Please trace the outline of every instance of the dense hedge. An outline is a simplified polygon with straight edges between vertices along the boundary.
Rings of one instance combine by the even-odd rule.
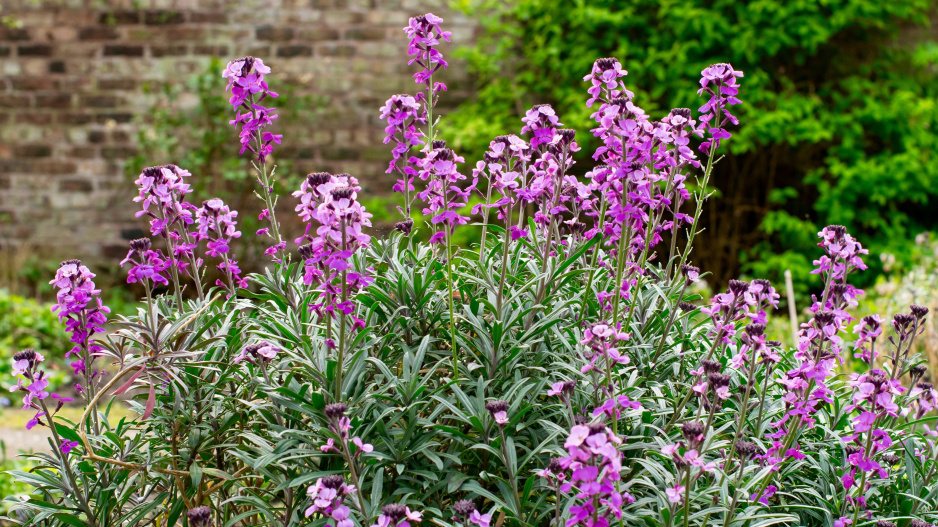
[[[841,0],[818,2],[812,0],[684,1],[679,2],[596,0],[517,0],[510,3],[468,0],[462,4],[489,30],[474,49],[464,53],[479,78],[479,95],[442,123],[462,150],[481,151],[491,136],[504,133],[531,104],[552,103],[566,124],[586,128],[590,111],[581,104],[582,77],[597,55],[617,56],[630,73],[627,82],[653,116],[663,116],[671,107],[698,105],[686,88],[707,64],[723,60],[746,72],[747,98],[739,112],[742,125],[727,157],[716,166],[714,184],[721,193],[703,222],[706,228],[695,256],[722,284],[740,271],[779,280],[784,269],[794,270],[798,288],[808,283],[816,231],[825,224],[840,223],[868,242],[873,255],[885,249],[904,258],[915,234],[938,226],[938,216],[931,212],[938,201],[938,161],[936,157],[938,113],[934,67],[938,46],[925,37],[926,14],[934,3],[924,0]],[[589,162],[586,147],[580,161]]]

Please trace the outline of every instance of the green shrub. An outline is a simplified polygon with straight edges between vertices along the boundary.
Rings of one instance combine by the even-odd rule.
[[[700,106],[684,87],[694,82],[702,69],[715,60],[729,62],[746,73],[747,98],[739,113],[741,126],[728,155],[716,168],[713,183],[719,190],[694,257],[721,284],[740,271],[781,281],[783,269],[792,269],[802,300],[809,286],[821,286],[810,272],[816,234],[825,224],[842,224],[868,242],[872,254],[889,251],[904,259],[911,256],[905,249],[918,232],[938,227],[938,215],[933,214],[938,195],[938,162],[936,158],[938,111],[934,75],[938,44],[918,38],[933,3],[923,0],[838,0],[825,2],[765,0],[731,1],[692,0],[679,2],[596,0],[517,0],[512,2],[463,0],[463,8],[479,17],[487,33],[464,56],[479,78],[479,95],[442,123],[461,151],[481,152],[491,137],[514,128],[524,110],[540,102],[553,104],[564,123],[576,129],[589,125],[590,110],[581,105],[586,86],[581,80],[598,54],[618,57],[630,74],[625,80],[653,117],[664,116],[671,107]],[[584,145],[579,164],[590,165],[591,145]],[[877,273],[872,271],[864,280],[868,285]]]
[[[11,294],[7,290],[0,289],[0,380],[3,389],[12,386],[14,379],[10,376],[12,355],[23,349],[32,348],[46,357],[52,365],[49,370],[53,383],[62,383],[68,376],[60,359],[71,347],[65,328],[51,311],[49,305]]]

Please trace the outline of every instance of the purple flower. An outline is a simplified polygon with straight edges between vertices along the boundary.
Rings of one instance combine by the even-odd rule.
[[[62,453],[66,454],[70,453],[73,448],[77,447],[79,443],[76,441],[70,441],[67,439],[62,439],[62,442],[60,446],[60,449]]]
[[[356,491],[356,486],[347,484],[343,475],[331,475],[318,479],[316,483],[307,489],[307,494],[313,503],[305,512],[305,516],[309,517],[317,513],[332,517],[337,523],[335,527],[351,527],[353,524],[349,518],[349,508],[343,504],[346,497]]]
[[[571,477],[560,486],[560,491],[566,493],[575,490],[575,503],[569,508],[571,516],[567,521],[567,526],[581,525],[597,525],[592,522],[593,518],[598,516],[605,525],[609,525],[610,515],[618,519],[622,517],[622,505],[636,501],[630,494],[618,490],[617,483],[621,478],[620,474],[622,457],[618,447],[623,441],[602,423],[573,426],[564,446],[567,450],[568,456],[560,459],[559,468],[571,471]]]
[[[234,294],[234,289],[247,287],[247,280],[241,277],[241,271],[236,261],[228,255],[230,250],[229,244],[232,240],[241,237],[241,232],[237,230],[237,211],[231,211],[220,198],[214,198],[203,202],[196,214],[197,227],[196,240],[207,240],[207,255],[223,260],[216,266],[226,277],[230,288],[229,297]],[[217,284],[223,286],[227,284],[219,280]]]
[[[773,485],[768,485],[764,491],[760,493],[753,493],[750,497],[750,501],[756,501],[768,507],[768,499],[774,495],[778,489]]]
[[[222,76],[228,79],[227,90],[233,92],[229,102],[236,112],[236,117],[229,123],[235,126],[241,126],[240,139],[242,147],[240,153],[251,151],[260,163],[264,163],[267,157],[273,152],[274,144],[280,144],[283,135],[262,131],[279,117],[272,112],[276,109],[265,107],[261,103],[266,97],[275,98],[279,95],[270,90],[263,76],[272,72],[260,59],[249,56],[229,62]]]
[[[382,507],[382,513],[379,517],[376,524],[374,524],[370,527],[411,527],[410,521],[418,523],[422,521],[422,514],[416,511],[412,511],[405,505],[392,504]]]
[[[410,40],[408,48],[408,55],[413,57],[407,64],[416,64],[423,69],[413,76],[417,84],[425,84],[428,90],[432,88],[434,93],[447,88],[439,82],[436,86],[430,86],[432,75],[441,68],[446,68],[448,64],[436,47],[440,45],[440,39],[449,42],[452,34],[448,31],[443,31],[440,26],[444,19],[430,13],[425,15],[409,18],[408,26],[403,29]]]
[[[721,63],[709,66],[701,72],[702,77],[700,81],[701,87],[697,95],[709,94],[710,100],[699,109],[701,125],[708,126],[709,139],[701,144],[700,151],[708,154],[712,148],[718,148],[721,140],[730,138],[731,134],[723,127],[728,123],[738,124],[737,118],[730,113],[729,106],[742,103],[737,97],[739,85],[738,78],[743,77],[743,72],[735,70],[730,64]]]
[[[68,260],[61,263],[54,279],[49,283],[57,289],[56,295],[57,303],[52,306],[52,310],[65,325],[67,330],[71,335],[71,341],[75,346],[65,354],[66,359],[74,353],[90,364],[102,349],[93,339],[94,335],[104,333],[104,325],[107,321],[106,315],[111,312],[102,302],[99,296],[100,290],[95,289],[94,276],[79,260]],[[101,372],[93,371],[85,375],[86,384],[98,376]]]

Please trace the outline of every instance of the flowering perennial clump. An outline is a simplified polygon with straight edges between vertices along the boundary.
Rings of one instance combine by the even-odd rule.
[[[759,278],[729,280],[704,299],[698,294],[708,271],[694,266],[694,240],[708,198],[713,166],[732,138],[743,73],[724,63],[701,71],[699,108],[647,113],[625,82],[627,71],[616,58],[597,59],[583,81],[593,129],[577,132],[550,105],[538,104],[520,113],[517,128],[496,136],[471,168],[439,135],[437,103],[445,91],[442,46],[452,38],[440,17],[428,14],[410,19],[405,31],[418,92],[392,96],[379,111],[391,149],[388,188],[401,194],[400,217],[387,235],[376,236],[355,175],[318,170],[303,177],[291,203],[303,226],[281,237],[274,180],[274,146],[291,139],[275,134],[271,68],[253,56],[233,61],[224,69],[243,153],[250,152],[258,184],[260,230],[272,262],[262,273],[243,273],[235,257],[243,240],[238,213],[216,198],[192,205],[191,173],[172,164],[146,168],[137,180],[138,216],[149,220],[150,236],[133,240],[121,265],[145,296],[135,315],[111,317],[88,267],[73,259],[62,263],[52,281],[58,300],[53,307],[75,345],[66,355],[76,386],[51,386],[49,372],[58,359],[28,348],[13,356],[14,389],[32,415],[27,428],[48,427],[52,443],[31,472],[12,472],[33,493],[9,499],[15,521],[24,525],[118,525],[404,527],[423,525],[495,527],[550,526],[764,527],[770,525],[926,527],[938,518],[938,396],[932,371],[919,353],[918,338],[933,322],[928,307],[913,305],[901,313],[854,315],[863,292],[851,284],[869,253],[842,225],[821,229],[815,272],[821,279],[791,347],[777,340],[770,317],[781,301],[772,282]],[[77,394],[83,414],[69,420],[59,411]],[[479,242],[459,247],[457,241],[471,231]],[[128,417],[113,411],[122,403],[134,410]],[[591,131],[593,152],[579,152]]]

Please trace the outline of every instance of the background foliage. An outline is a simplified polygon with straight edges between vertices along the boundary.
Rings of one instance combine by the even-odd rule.
[[[914,256],[910,242],[918,232],[935,228],[938,218],[933,212],[938,192],[935,125],[938,118],[934,77],[938,47],[927,33],[930,0],[841,0],[657,1],[576,0],[568,2],[463,0],[458,3],[487,29],[474,48],[461,50],[479,79],[479,94],[442,123],[461,151],[481,152],[491,137],[513,130],[524,110],[538,103],[553,103],[565,125],[585,130],[590,111],[581,104],[586,87],[581,80],[597,56],[616,56],[631,73],[625,80],[653,118],[661,118],[671,107],[699,107],[695,94],[683,88],[694,83],[705,66],[715,61],[729,62],[746,73],[746,102],[739,111],[741,126],[725,158],[716,166],[713,185],[720,191],[704,221],[705,231],[695,251],[695,262],[712,272],[718,285],[742,272],[780,282],[784,269],[792,269],[799,294],[820,285],[809,273],[817,230],[828,224],[842,224],[867,243],[873,255],[886,250],[906,261]],[[580,157],[583,172],[591,163],[588,144]],[[878,274],[872,271],[863,279],[868,283]]]

